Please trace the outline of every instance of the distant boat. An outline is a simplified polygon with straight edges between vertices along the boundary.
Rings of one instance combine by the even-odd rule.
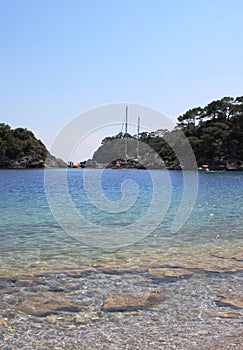
[[[206,164],[203,164],[202,166],[198,168],[198,170],[207,172],[210,171],[209,168],[210,167]]]
[[[111,162],[112,167],[117,169],[128,168],[145,169],[145,167],[139,163],[140,156],[139,153],[139,143],[140,123],[140,117],[138,117],[137,130],[137,158],[129,158],[128,153],[128,108],[126,105],[125,116],[125,122],[124,141],[124,149],[125,147],[124,154],[124,158],[122,157]]]
[[[68,167],[71,168],[85,168],[86,161],[78,163],[74,163],[71,161],[68,162]]]

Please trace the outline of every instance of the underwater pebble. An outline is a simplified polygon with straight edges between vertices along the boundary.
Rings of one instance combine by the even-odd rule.
[[[0,327],[7,327],[8,325],[8,323],[6,319],[2,318],[0,318]]]
[[[109,316],[109,320],[113,322],[118,323],[122,322],[124,317],[122,312],[118,312],[114,314],[112,314]]]
[[[80,315],[76,315],[73,317],[73,321],[77,324],[82,324],[86,323],[87,319],[86,321],[86,317]]]
[[[50,315],[46,316],[46,318],[48,322],[48,323],[53,324],[55,324],[57,321],[57,317],[54,315]]]

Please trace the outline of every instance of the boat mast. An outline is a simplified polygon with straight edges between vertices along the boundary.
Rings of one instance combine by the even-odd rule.
[[[128,116],[128,107],[126,106],[125,122],[125,133],[124,137],[125,141],[125,157],[126,161],[128,157],[127,154],[127,132],[128,128],[127,130]]]
[[[140,126],[140,117],[138,117],[137,132],[137,158],[139,161],[139,140]]]

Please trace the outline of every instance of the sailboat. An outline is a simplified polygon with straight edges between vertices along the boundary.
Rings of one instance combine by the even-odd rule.
[[[118,169],[129,168],[144,169],[144,168],[139,162],[140,158],[139,151],[139,143],[140,123],[140,117],[138,117],[137,128],[137,133],[136,158],[129,158],[128,153],[128,144],[129,140],[128,133],[128,106],[126,106],[125,113],[125,127],[123,139],[124,139],[124,157],[119,158],[112,162],[113,166]]]

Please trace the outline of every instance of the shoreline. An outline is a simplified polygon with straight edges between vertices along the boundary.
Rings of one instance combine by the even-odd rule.
[[[210,169],[207,171],[200,169],[200,167],[196,169],[187,169],[167,168],[160,168],[162,169],[155,168],[151,168],[151,167],[143,169],[141,168],[133,168],[135,167],[128,168],[130,167],[124,168],[103,167],[91,167],[75,168],[71,168],[67,166],[67,167],[16,167],[0,167],[0,171],[3,170],[38,170],[59,169],[78,169],[76,170],[85,169],[99,169],[106,170],[104,169],[119,170],[123,170],[127,169],[128,170],[156,170],[177,171],[197,171],[201,173],[208,172],[242,172],[243,168],[242,167],[237,169],[236,168],[232,169],[233,168],[227,169],[220,169],[222,168],[214,169]]]

